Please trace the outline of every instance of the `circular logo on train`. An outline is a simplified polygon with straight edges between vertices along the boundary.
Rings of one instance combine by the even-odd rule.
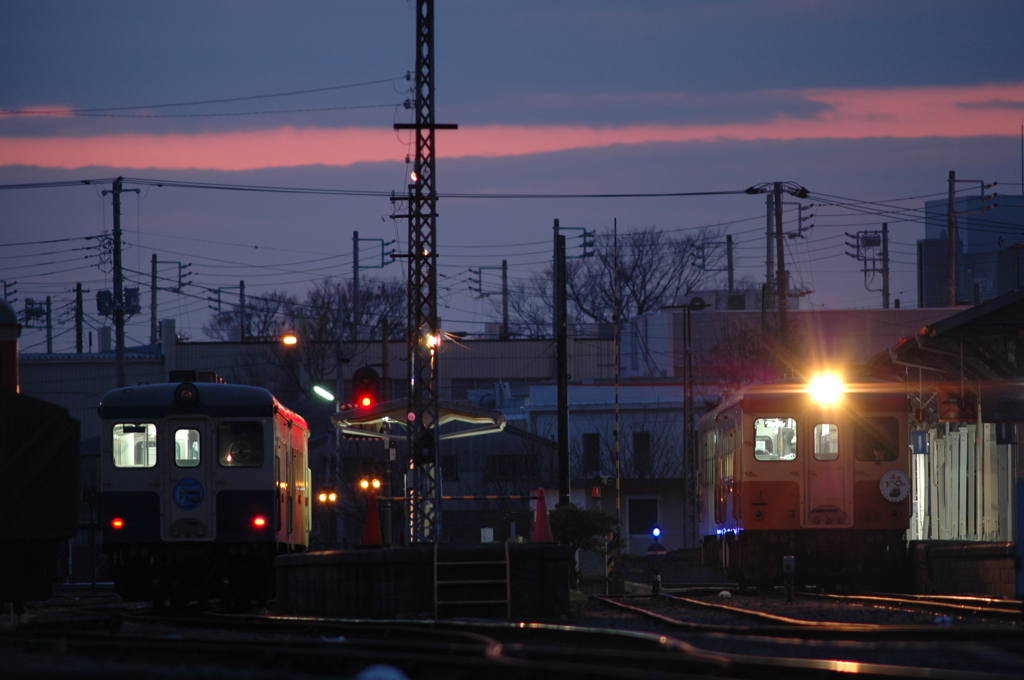
[[[907,474],[899,470],[890,470],[881,477],[879,484],[879,488],[882,495],[886,500],[895,503],[903,501],[909,496],[911,488],[911,483]]]
[[[173,488],[172,493],[172,497],[175,503],[181,508],[187,510],[194,509],[200,505],[204,498],[204,488],[198,480],[191,478],[186,478],[177,482]]]

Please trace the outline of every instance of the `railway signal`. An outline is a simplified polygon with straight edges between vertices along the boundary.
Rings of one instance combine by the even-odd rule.
[[[352,376],[352,392],[353,402],[359,407],[365,408],[373,405],[379,402],[380,398],[380,378],[376,371],[371,366],[363,366],[355,371]]]

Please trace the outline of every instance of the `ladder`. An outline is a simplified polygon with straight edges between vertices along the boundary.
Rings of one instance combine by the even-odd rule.
[[[502,544],[504,559],[492,560],[471,559],[441,560],[439,544],[434,543],[434,619],[440,618],[442,610],[450,617],[466,612],[479,615],[483,611],[495,611],[499,605],[503,607],[506,620],[511,618],[510,564],[508,542]]]

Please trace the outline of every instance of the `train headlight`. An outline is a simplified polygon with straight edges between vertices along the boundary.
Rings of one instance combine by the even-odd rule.
[[[842,399],[845,389],[842,379],[839,375],[831,373],[816,374],[808,384],[808,392],[812,400],[823,406],[836,406]]]
[[[111,523],[111,527],[116,530],[121,530],[124,526],[124,519],[117,517],[112,519]]]

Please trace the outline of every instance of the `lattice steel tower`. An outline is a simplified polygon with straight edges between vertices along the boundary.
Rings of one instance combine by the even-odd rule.
[[[437,356],[440,343],[437,308],[435,133],[435,129],[457,129],[456,125],[435,123],[434,100],[433,0],[418,0],[416,23],[417,40],[415,102],[415,122],[411,124],[396,124],[394,129],[412,129],[416,138],[415,162],[408,193],[409,245],[408,257],[409,335],[408,448],[412,467],[413,497],[410,512],[410,532],[413,542],[439,542],[441,535],[441,484],[438,429],[439,419],[439,386]]]

